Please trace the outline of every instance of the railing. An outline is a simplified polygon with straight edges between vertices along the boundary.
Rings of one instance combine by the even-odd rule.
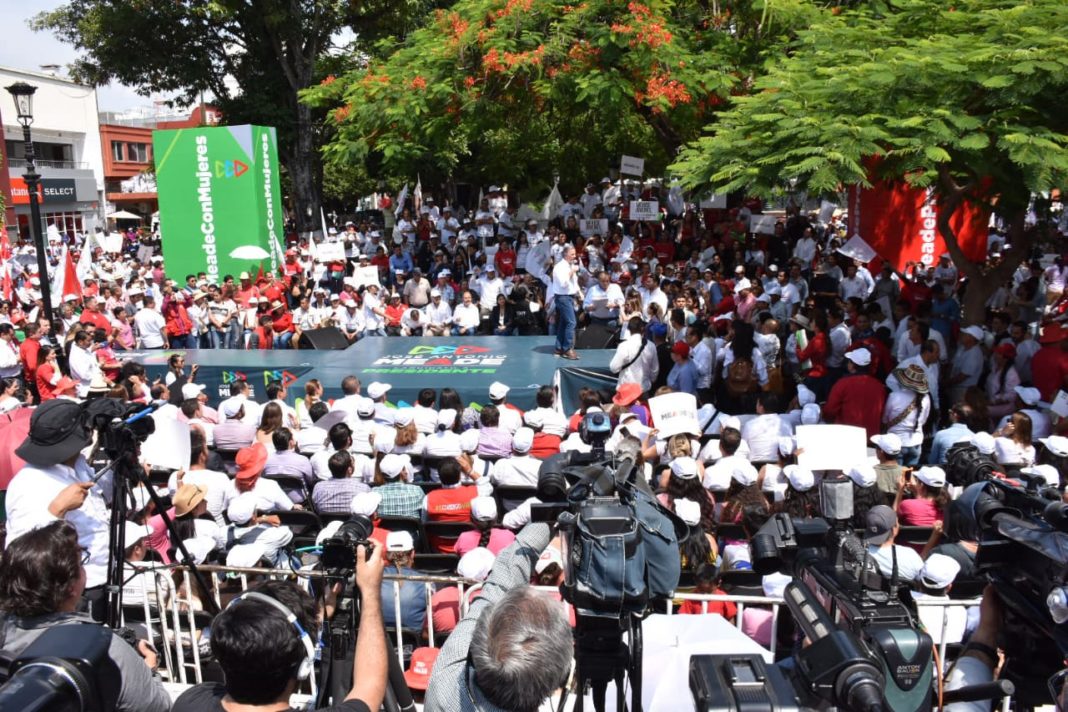
[[[40,168],[65,169],[90,169],[89,163],[83,162],[62,160],[40,159],[35,159],[35,167]],[[8,162],[10,167],[25,167],[27,162],[24,158],[19,158],[9,157]]]

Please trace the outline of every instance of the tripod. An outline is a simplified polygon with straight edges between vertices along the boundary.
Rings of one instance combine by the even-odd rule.
[[[608,682],[614,681],[616,690],[616,711],[627,710],[625,694],[625,681],[630,680],[632,711],[641,712],[642,678],[642,638],[641,619],[631,614],[619,619],[602,618],[579,615],[575,629],[576,645],[576,693],[575,712],[584,712],[584,694],[587,686],[591,689],[595,712],[604,712]],[[623,641],[623,633],[627,633],[629,644]]]
[[[112,494],[106,591],[106,623],[115,630],[120,627],[124,577],[125,551],[125,524],[132,495],[131,483],[143,485],[167,529],[171,540],[201,590],[209,590],[193,558],[188,551],[165,507],[138,461],[141,432],[151,433],[151,426],[143,425],[154,408],[147,408],[124,420],[116,418],[100,429],[100,436],[110,462],[97,476],[98,481],[110,472],[112,477]],[[219,610],[213,597],[207,596],[203,602],[211,614],[218,614]],[[121,405],[116,401],[112,408],[121,409]],[[106,402],[97,408],[108,410]]]

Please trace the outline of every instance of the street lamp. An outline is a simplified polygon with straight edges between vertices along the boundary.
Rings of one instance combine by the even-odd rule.
[[[31,233],[35,246],[38,270],[44,314],[50,326],[54,325],[51,296],[50,282],[48,276],[46,252],[37,190],[42,176],[35,171],[35,156],[30,127],[33,121],[33,98],[37,87],[23,82],[17,82],[5,88],[13,97],[15,103],[17,119],[22,128],[25,145],[25,153],[26,173],[22,176],[27,189],[31,214]]]

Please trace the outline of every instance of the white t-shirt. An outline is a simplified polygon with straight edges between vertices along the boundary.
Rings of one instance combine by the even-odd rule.
[[[873,545],[869,545],[868,551],[882,576],[889,577],[893,574],[893,558],[892,550],[896,550],[898,580],[905,582],[917,579],[923,569],[924,564],[923,560],[915,550],[905,546],[897,545],[885,548]]]

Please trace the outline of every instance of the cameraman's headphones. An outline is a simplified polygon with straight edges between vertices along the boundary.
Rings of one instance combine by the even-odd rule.
[[[227,609],[231,608],[238,603],[244,600],[256,600],[267,604],[281,612],[289,623],[294,626],[304,646],[306,655],[299,665],[297,672],[297,679],[303,681],[311,677],[314,667],[314,646],[311,638],[300,623],[296,615],[287,607],[276,599],[261,593],[249,591],[237,596],[228,604]]]

